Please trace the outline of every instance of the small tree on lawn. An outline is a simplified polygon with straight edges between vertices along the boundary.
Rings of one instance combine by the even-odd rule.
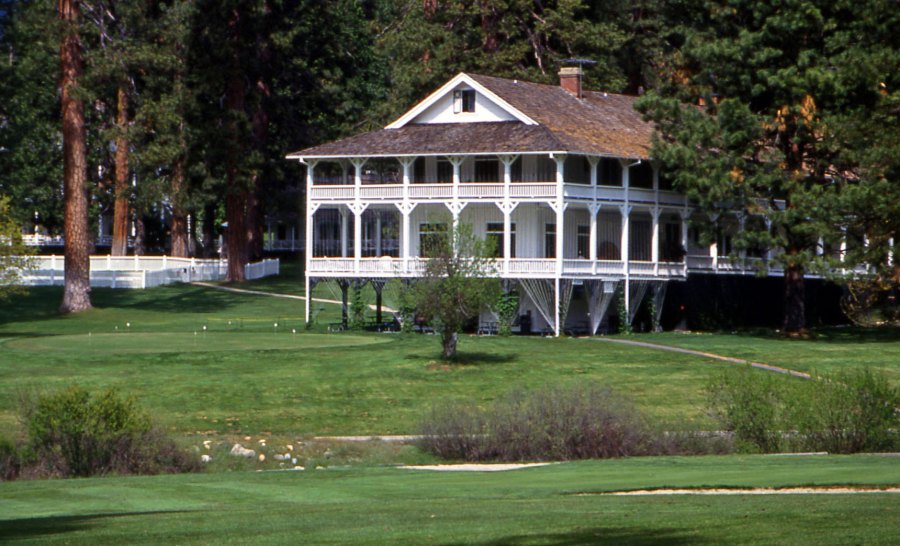
[[[458,335],[465,323],[496,302],[500,291],[500,282],[496,275],[491,243],[473,236],[471,226],[460,225],[455,229],[430,237],[421,251],[428,258],[423,277],[415,286],[415,296],[416,306],[421,316],[434,323],[441,336],[442,356],[448,360],[456,357]]]
[[[0,302],[14,295],[24,292],[24,288],[21,284],[20,272],[33,266],[29,257],[31,250],[23,244],[20,226],[11,216],[8,197],[0,195]]]

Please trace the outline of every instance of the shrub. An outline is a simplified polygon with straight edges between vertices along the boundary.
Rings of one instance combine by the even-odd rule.
[[[512,334],[512,330],[513,324],[517,316],[519,307],[519,300],[518,293],[514,291],[501,293],[495,305],[498,318],[498,334],[502,336],[508,336]]]
[[[112,389],[95,396],[80,387],[75,386],[55,393],[41,396],[23,409],[28,436],[28,447],[39,473],[66,476],[87,476],[106,473],[147,474],[193,470],[197,468],[197,463],[180,451],[171,439],[152,427],[149,416],[138,408],[133,398],[122,398]]]
[[[899,447],[897,429],[900,422],[896,408],[900,407],[900,389],[892,388],[884,375],[864,369],[822,378],[808,384],[789,403],[791,422],[797,431],[796,442],[801,449],[837,453],[892,451]]]
[[[476,461],[564,460],[617,457],[644,454],[652,442],[645,420],[629,400],[604,387],[575,387],[547,388],[531,392],[516,391],[492,404],[490,408],[481,411],[473,404],[456,402],[435,408],[423,424],[421,446],[438,457]]]
[[[809,381],[800,382],[742,368],[723,373],[707,386],[712,413],[726,430],[733,431],[739,446],[747,450],[771,452],[787,449],[841,453],[867,452],[898,449],[898,420],[896,408],[900,405],[900,390],[891,386],[885,376],[866,369],[829,376],[819,376]]]
[[[783,396],[779,384],[771,375],[746,367],[735,369],[730,369],[716,377],[707,385],[707,392],[711,413],[725,430],[734,432],[738,447],[745,451],[774,452],[780,449],[782,435],[780,429],[782,418],[781,413]]]

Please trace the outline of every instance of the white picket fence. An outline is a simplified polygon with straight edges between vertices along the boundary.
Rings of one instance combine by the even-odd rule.
[[[137,256],[131,257],[91,256],[90,282],[92,287],[125,288],[148,288],[167,284],[200,281],[211,281],[224,280],[227,272],[227,260],[207,260],[191,258],[178,258],[163,256]],[[35,268],[21,273],[22,284],[30,286],[51,286],[64,284],[64,257],[54,256],[36,256],[31,259]],[[276,259],[268,259],[262,261],[245,265],[245,276],[249,280],[280,274],[280,261]]]

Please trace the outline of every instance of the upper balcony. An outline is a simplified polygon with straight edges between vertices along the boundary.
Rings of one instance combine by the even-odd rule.
[[[309,190],[309,203],[389,202],[490,201],[510,200],[519,201],[596,201],[684,207],[686,203],[684,196],[674,191],[650,163],[635,162],[630,164],[615,159],[570,155],[544,155],[419,157],[354,159],[321,162],[313,164]]]

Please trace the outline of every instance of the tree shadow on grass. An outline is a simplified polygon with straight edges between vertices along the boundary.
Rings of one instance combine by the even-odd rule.
[[[506,546],[527,545],[566,546],[589,545],[621,545],[640,546],[701,544],[705,542],[702,537],[687,534],[685,530],[661,528],[656,529],[636,528],[620,528],[598,527],[597,528],[579,529],[570,532],[546,534],[522,535],[509,536],[482,542],[466,542],[466,544],[477,544],[481,546]],[[447,543],[443,546],[455,546],[463,543]]]
[[[459,366],[471,366],[495,364],[503,364],[512,362],[520,358],[517,353],[500,354],[481,352],[467,352],[459,351],[454,359],[445,359],[440,353],[426,354],[408,354],[404,357],[406,360],[419,361],[426,361],[430,363],[448,367]]]
[[[260,297],[232,293],[198,286],[180,285],[171,285],[144,290],[93,288],[91,294],[92,305],[98,309],[110,308],[129,309],[174,313],[178,312],[203,313],[221,312],[246,302],[248,298]],[[61,287],[31,287],[27,295],[15,297],[0,304],[0,324],[19,322],[30,322],[57,319],[63,316],[58,311],[63,292]]]
[[[150,516],[160,514],[171,514],[193,512],[189,510],[174,510],[168,511],[161,511],[120,512],[93,514],[77,516],[57,516],[7,520],[0,521],[0,544],[16,540],[41,539],[39,538],[87,530],[100,524],[103,519],[137,516]]]

